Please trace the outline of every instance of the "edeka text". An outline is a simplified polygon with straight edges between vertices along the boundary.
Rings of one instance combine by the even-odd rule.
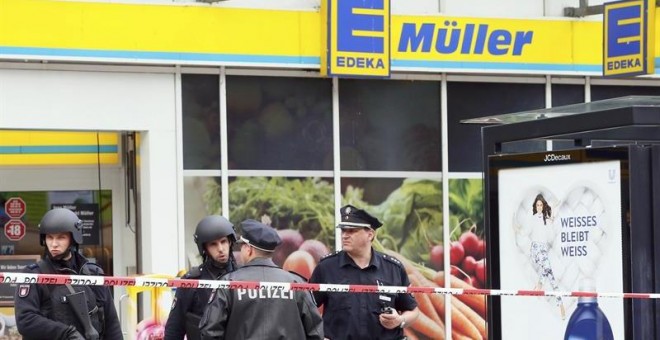
[[[382,58],[364,57],[358,57],[338,56],[336,59],[336,66],[341,67],[353,68],[368,69],[385,69],[385,65]]]
[[[607,70],[611,71],[614,70],[622,70],[632,68],[641,68],[642,66],[640,58],[630,58],[630,59],[611,61],[607,62]]]
[[[468,23],[463,26],[459,26],[457,21],[448,21],[443,22],[443,27],[437,28],[435,23],[424,23],[420,25],[413,23],[404,23],[399,41],[398,52],[419,52],[430,53],[432,46],[438,54],[451,54],[459,52],[461,54],[475,54],[480,55],[485,53],[496,56],[505,55],[520,56],[525,46],[532,44],[534,31],[511,31],[503,29],[492,29],[489,24],[481,24],[477,25]]]

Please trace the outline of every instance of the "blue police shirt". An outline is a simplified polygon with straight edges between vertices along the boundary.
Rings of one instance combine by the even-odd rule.
[[[318,306],[324,305],[323,321],[325,337],[332,340],[341,339],[400,339],[404,336],[401,328],[389,330],[383,327],[379,321],[379,312],[382,306],[393,307],[400,312],[415,309],[417,304],[412,294],[347,293],[325,292],[314,292],[314,296]],[[377,285],[392,286],[409,286],[409,279],[402,264],[397,259],[373,250],[370,263],[366,268],[360,269],[345,251],[340,251],[329,255],[322,259],[315,269],[309,281],[311,283],[340,284]]]

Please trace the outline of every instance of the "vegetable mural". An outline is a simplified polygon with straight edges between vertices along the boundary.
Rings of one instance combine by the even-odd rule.
[[[273,257],[274,262],[279,265],[284,265],[286,260],[292,255],[287,266],[293,266],[293,257],[297,258],[295,266],[298,270],[294,270],[301,274],[309,270],[303,270],[305,264],[311,265],[310,272],[321,257],[334,249],[335,229],[334,215],[333,184],[325,179],[313,178],[296,179],[277,177],[270,178],[262,177],[240,177],[230,182],[229,189],[230,220],[238,223],[246,219],[259,219],[277,229],[283,243],[277,250]],[[221,209],[220,194],[220,186],[214,181],[209,181],[205,199],[207,203],[207,211],[220,213]],[[299,250],[309,255],[301,254]]]
[[[384,222],[377,234],[377,239],[374,243],[374,248],[399,259],[404,265],[413,286],[444,287],[445,281],[442,200],[442,183],[436,180],[418,179],[405,179],[399,188],[391,192],[383,202],[377,205],[370,205],[361,200],[365,192],[360,188],[347,187],[343,202],[366,210]],[[450,216],[450,283],[452,288],[468,288],[481,287],[485,281],[485,244],[482,239],[483,231],[477,226],[483,222],[483,211],[482,184],[481,180],[449,180]],[[466,295],[452,298],[452,339],[486,339],[486,302],[483,297]],[[421,311],[420,318],[405,331],[409,339],[444,339],[445,325],[445,297],[437,294],[414,294]]]
[[[444,287],[445,273],[450,273],[451,288],[466,288],[483,287],[485,283],[485,243],[483,239],[483,210],[482,183],[480,179],[450,180],[450,240],[443,241],[442,183],[436,180],[420,179],[406,179],[379,204],[370,204],[363,199],[365,189],[349,185],[345,188],[342,204],[351,204],[367,211],[383,222],[374,242],[374,248],[399,259],[403,263],[413,286]],[[275,262],[308,278],[321,257],[334,249],[335,222],[334,215],[333,184],[329,180],[314,178],[299,179],[253,177],[235,179],[229,183],[230,215],[232,221],[240,221],[248,218],[261,219],[277,229],[283,241],[274,257]],[[451,299],[452,337],[458,339],[486,339],[486,301],[482,296],[463,295]],[[437,294],[415,294],[421,311],[420,319],[405,331],[409,339],[443,339],[445,328],[445,297]],[[205,198],[210,212],[220,212],[219,185],[211,180]],[[449,244],[450,270],[444,268],[444,245]]]

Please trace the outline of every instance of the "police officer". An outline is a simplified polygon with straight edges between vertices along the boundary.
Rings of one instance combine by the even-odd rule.
[[[383,223],[363,210],[348,205],[341,208],[341,221],[338,226],[341,230],[342,250],[328,255],[322,258],[310,277],[310,283],[375,285],[394,286],[409,286],[409,279],[401,263],[395,258],[373,250],[371,244],[375,237],[376,231]],[[324,330],[326,338],[347,340],[352,339],[403,339],[403,329],[415,321],[419,314],[416,302],[411,294],[334,293],[322,292],[313,292],[318,306],[324,305]]]
[[[232,247],[236,240],[233,224],[223,217],[218,215],[211,215],[202,219],[196,227],[194,237],[199,253],[205,261],[199,266],[191,269],[183,278],[188,279],[214,280],[235,269],[236,263],[233,256]],[[211,289],[187,289],[179,288],[176,292],[165,328],[165,340],[182,340],[185,335],[188,340],[196,340],[200,338],[199,331],[199,323],[211,293]]]
[[[109,340],[124,339],[109,286],[40,285],[34,284],[24,284],[17,287],[15,298],[15,314],[18,330],[24,339],[68,339],[72,340],[93,339]],[[39,224],[40,232],[40,244],[45,248],[43,257],[38,263],[26,267],[25,271],[29,273],[103,276],[103,270],[78,253],[79,246],[82,242],[82,222],[75,213],[67,209],[55,208],[46,213]],[[74,313],[76,305],[82,313]]]
[[[278,289],[274,288],[250,289],[239,289],[230,290],[220,289],[214,290],[204,315],[200,324],[202,339],[257,339],[261,340],[276,339],[323,339],[322,319],[309,292]],[[247,220],[241,223],[242,235],[238,242],[240,246],[241,256],[245,264],[234,272],[224,276],[222,280],[262,282],[305,282],[303,278],[280,268],[273,263],[272,254],[281,241],[275,229],[255,220]]]

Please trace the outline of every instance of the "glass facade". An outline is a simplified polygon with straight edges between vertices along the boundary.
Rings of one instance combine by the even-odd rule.
[[[229,169],[288,170],[332,170],[332,103],[331,80],[325,79],[229,76],[227,80],[227,106],[229,162]]]
[[[310,274],[321,256],[338,248],[335,216],[340,205],[350,204],[366,210],[383,222],[373,244],[376,249],[403,259],[415,285],[444,286],[444,272],[474,287],[486,287],[482,165],[481,125],[461,124],[464,119],[545,108],[547,103],[558,106],[584,102],[590,92],[592,100],[635,94],[656,94],[658,87],[586,85],[584,79],[567,79],[548,85],[543,78],[461,76],[443,82],[442,78],[373,80],[357,79],[334,80],[305,76],[298,72],[257,75],[253,72],[233,72],[224,78],[225,89],[216,85],[223,84],[222,75],[183,75],[183,118],[200,108],[188,109],[186,105],[207,106],[206,112],[218,116],[204,118],[213,127],[188,129],[184,121],[184,175],[186,238],[186,253],[194,258],[196,250],[190,236],[197,221],[207,214],[221,214],[224,205],[239,234],[242,219],[258,219],[275,227],[285,243],[274,259],[286,269]],[[526,152],[565,147],[562,141],[535,140],[503,144],[503,152]],[[212,131],[211,144],[199,144],[200,131]],[[226,123],[221,120],[223,108],[215,103],[226,94]],[[185,90],[204,88],[200,95]],[[220,166],[224,156],[227,160],[227,168]],[[448,203],[449,211],[443,211],[443,202]],[[442,193],[445,180],[448,192]],[[552,99],[545,98],[549,90]],[[229,151],[222,156],[220,149]],[[420,294],[417,299],[428,299]]]
[[[342,170],[393,171],[441,171],[440,96],[439,82],[364,80],[354,80],[348,79],[339,81],[341,165]]]

